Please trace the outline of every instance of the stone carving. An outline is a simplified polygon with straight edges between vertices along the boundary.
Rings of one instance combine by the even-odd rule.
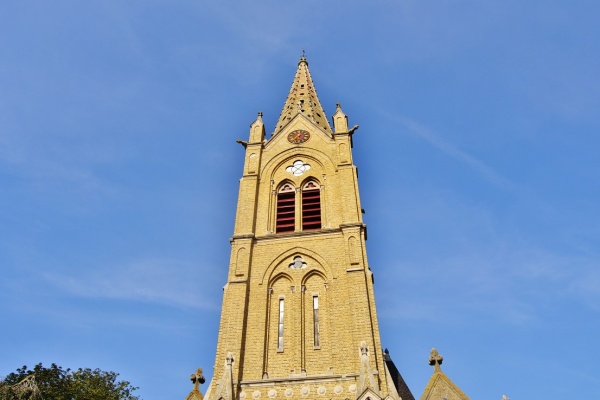
[[[379,388],[377,383],[374,377],[374,374],[369,361],[369,351],[365,341],[363,341],[360,346],[361,362],[361,367],[357,394],[359,398],[368,388],[373,392],[379,396]]]
[[[430,365],[434,366],[434,371],[441,371],[440,367],[443,361],[443,358],[438,352],[435,348],[432,348],[429,359],[429,365]]]
[[[199,385],[205,383],[205,379],[203,375],[203,371],[202,368],[198,368],[195,373],[190,376],[190,380],[193,382],[194,386],[194,390],[199,390]]]
[[[300,176],[302,175],[312,167],[308,164],[300,160],[297,160],[292,163],[292,165],[286,167],[286,171],[294,175],[295,176]]]
[[[307,267],[307,263],[305,262],[301,256],[295,256],[293,260],[289,265],[289,268],[292,269],[303,269]]]
[[[203,400],[203,396],[199,389],[199,385],[205,383],[205,377],[204,379],[202,368],[198,368],[195,373],[191,374],[190,379],[194,385],[192,390],[185,400]]]
[[[233,355],[230,351],[226,357],[226,361],[225,370],[223,374],[221,379],[217,382],[217,388],[216,392],[214,396],[209,396],[213,399],[233,400],[233,378],[232,380],[233,371],[232,371],[234,360]]]

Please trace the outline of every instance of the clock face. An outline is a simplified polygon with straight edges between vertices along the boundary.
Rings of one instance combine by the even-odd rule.
[[[310,138],[310,134],[308,131],[302,130],[296,130],[289,133],[287,138],[290,143],[297,144],[303,143],[309,140]]]

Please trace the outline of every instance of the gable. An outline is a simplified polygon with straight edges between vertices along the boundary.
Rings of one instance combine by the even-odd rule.
[[[468,396],[441,371],[438,371],[434,373],[426,387],[420,400],[470,400]]]
[[[268,150],[281,142],[287,143],[289,146],[288,135],[292,132],[298,130],[303,130],[310,133],[310,141],[315,141],[331,143],[333,140],[332,136],[305,116],[302,114],[297,114],[283,129],[273,134],[266,143],[265,150]]]

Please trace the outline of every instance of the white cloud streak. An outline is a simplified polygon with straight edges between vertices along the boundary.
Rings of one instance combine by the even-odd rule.
[[[218,309],[215,299],[202,295],[200,273],[202,269],[185,261],[162,259],[146,259],[121,266],[97,270],[77,275],[55,274],[47,273],[43,276],[50,284],[71,295],[90,298],[148,302],[178,307],[205,309]]]
[[[479,173],[489,182],[505,190],[510,191],[516,190],[519,186],[505,178],[483,162],[463,151],[454,145],[446,141],[439,135],[424,125],[410,118],[402,116],[397,117],[386,113],[384,116],[399,123],[407,129],[410,133],[419,137],[425,140],[439,150],[459,161],[467,165]]]

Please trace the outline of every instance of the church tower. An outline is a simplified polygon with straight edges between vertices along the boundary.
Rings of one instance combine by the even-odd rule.
[[[365,245],[367,227],[363,224],[356,169],[352,159],[353,135],[358,126],[349,129],[347,117],[338,103],[330,126],[317,95],[305,56],[300,59],[291,88],[273,134],[267,140],[261,112],[251,125],[248,141],[237,140],[245,147],[245,162],[240,184],[228,277],[224,293],[213,379],[206,393],[207,400],[308,399],[414,399],[381,344],[373,288],[373,275],[368,264]]]

